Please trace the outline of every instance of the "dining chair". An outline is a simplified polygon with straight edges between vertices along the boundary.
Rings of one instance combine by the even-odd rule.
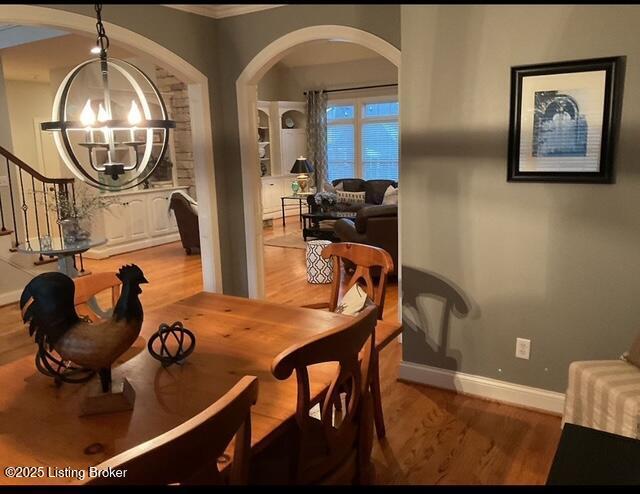
[[[92,485],[106,485],[153,484],[157,485],[180,484],[246,484],[247,479],[251,444],[251,425],[250,408],[257,402],[258,388],[258,379],[253,376],[245,376],[229,391],[212,405],[182,424],[159,436],[130,449],[96,466],[97,469],[109,469],[126,470],[126,477],[95,477],[88,483]],[[228,478],[223,477],[217,466],[217,462],[231,442],[235,435],[233,460]]]
[[[111,289],[111,311],[116,304],[120,295],[122,282],[117,276],[116,272],[102,272],[91,274],[73,279],[75,285],[74,304],[81,314],[89,316],[94,323],[109,314],[106,313],[99,314],[89,305],[96,295],[108,289]]]
[[[382,319],[386,292],[386,287],[388,276],[393,270],[393,261],[389,253],[383,249],[377,247],[355,243],[344,242],[331,244],[324,248],[321,255],[326,259],[333,258],[333,279],[330,298],[329,302],[306,305],[302,307],[318,309],[327,309],[333,312],[338,308],[341,288],[345,284],[344,293],[357,283],[363,284],[368,297],[378,306],[378,319]],[[386,433],[381,398],[378,351],[374,348],[372,359],[373,368],[371,378],[371,387],[376,431],[379,438],[385,437]],[[347,260],[356,267],[349,280],[343,279],[343,272],[347,276],[346,270],[342,268]],[[378,278],[378,282],[374,283],[375,274]]]
[[[366,484],[372,479],[373,469],[370,460],[373,438],[373,416],[369,383],[371,368],[371,358],[375,343],[376,308],[372,303],[353,319],[337,328],[286,349],[275,358],[272,364],[272,373],[278,380],[287,380],[295,370],[297,385],[297,397],[295,419],[280,439],[252,458],[250,482],[258,484]],[[337,362],[337,369],[326,393],[322,395],[318,403],[312,402],[310,396],[309,366],[329,362]],[[338,413],[334,406],[339,391],[345,387],[349,389],[344,407],[344,414]],[[319,416],[311,410],[319,406]]]

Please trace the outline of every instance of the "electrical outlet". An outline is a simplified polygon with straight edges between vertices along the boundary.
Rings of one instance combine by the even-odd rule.
[[[515,356],[518,358],[529,360],[530,356],[530,348],[531,340],[522,338],[516,338],[516,349]]]

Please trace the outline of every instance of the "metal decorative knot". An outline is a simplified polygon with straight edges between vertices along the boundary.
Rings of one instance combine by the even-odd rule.
[[[196,341],[195,335],[180,322],[176,321],[170,326],[164,323],[160,325],[158,330],[149,340],[147,347],[151,356],[160,361],[163,367],[169,366],[175,363],[181,364],[193,351],[195,347]],[[172,350],[167,344],[169,337],[173,338],[178,346]]]

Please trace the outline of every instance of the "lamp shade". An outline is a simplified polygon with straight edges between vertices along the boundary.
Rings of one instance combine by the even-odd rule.
[[[304,157],[300,156],[294,163],[290,173],[295,174],[308,174],[314,172],[314,168],[312,164]]]

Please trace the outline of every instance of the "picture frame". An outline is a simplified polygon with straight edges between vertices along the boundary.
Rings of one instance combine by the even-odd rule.
[[[620,120],[625,56],[517,66],[511,67],[511,92],[507,180],[511,182],[613,183],[614,179],[614,153]]]

